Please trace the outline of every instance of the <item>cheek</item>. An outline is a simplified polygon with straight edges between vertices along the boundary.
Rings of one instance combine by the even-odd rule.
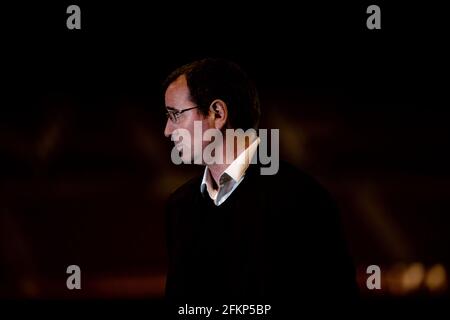
[[[203,131],[205,131],[209,129],[213,129],[215,128],[214,124],[214,120],[210,117],[207,117],[203,119],[202,122]]]
[[[203,133],[207,130],[214,127],[210,124],[210,120],[207,118],[202,118],[198,117],[191,120],[186,128],[194,137],[194,133],[198,135],[201,134],[203,137]]]
[[[179,126],[179,128],[183,128],[187,130],[190,134],[191,138],[191,145],[195,140],[199,140],[197,138],[203,139],[204,132],[209,129],[214,129],[214,121],[211,121],[211,119],[204,117],[199,117],[201,116],[193,118],[187,119],[184,123]]]

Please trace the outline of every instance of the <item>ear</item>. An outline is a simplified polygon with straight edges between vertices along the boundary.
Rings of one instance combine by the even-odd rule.
[[[220,130],[224,128],[226,125],[228,118],[228,109],[226,104],[223,100],[217,99],[211,103],[209,111],[210,116],[213,119],[215,128]]]

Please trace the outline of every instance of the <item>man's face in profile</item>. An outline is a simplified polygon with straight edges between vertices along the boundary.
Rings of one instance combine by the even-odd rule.
[[[204,131],[214,126],[213,118],[208,117],[201,114],[198,109],[193,109],[179,114],[176,123],[168,117],[164,133],[165,137],[171,137],[177,148],[181,153],[181,158],[184,163],[193,163],[195,159],[202,159],[202,150],[199,150],[198,154],[193,154],[195,139],[200,139],[203,141],[197,141],[202,147],[203,150],[208,143],[202,139]],[[185,75],[182,75],[169,85],[165,93],[165,105],[168,111],[179,111],[197,106],[190,99],[190,93]],[[179,129],[184,129],[188,131],[191,137],[190,142],[179,139],[180,134]],[[201,134],[194,135],[194,121],[202,121],[202,130]]]

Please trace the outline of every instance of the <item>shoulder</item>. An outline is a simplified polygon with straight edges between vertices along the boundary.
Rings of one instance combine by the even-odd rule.
[[[192,178],[179,187],[172,193],[170,195],[168,199],[168,205],[175,204],[184,203],[182,202],[192,201],[192,199],[200,195],[200,185],[202,180],[202,176],[197,176]]]
[[[280,161],[278,171],[273,175],[263,175],[260,170],[259,166],[253,167],[251,175],[257,185],[266,186],[270,186],[284,192],[287,190],[296,191],[302,190],[303,191],[308,190],[317,192],[324,191],[324,189],[316,178],[297,167],[285,161]]]
[[[335,203],[333,197],[323,185],[314,176],[291,164],[284,161],[280,161],[278,173],[271,175],[262,175],[258,167],[252,168],[252,173],[247,184],[249,187],[247,188],[248,192],[260,199],[269,206],[272,206],[281,210],[293,210],[297,211],[302,210],[310,212],[318,210],[334,210]]]

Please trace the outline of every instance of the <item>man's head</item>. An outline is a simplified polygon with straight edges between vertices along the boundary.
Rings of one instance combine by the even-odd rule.
[[[209,129],[216,129],[222,131],[229,128],[246,130],[250,128],[257,129],[260,115],[260,109],[258,95],[254,85],[243,71],[234,63],[220,59],[203,59],[180,67],[170,74],[164,83],[165,97],[165,104],[169,115],[164,133],[168,137],[177,135],[177,129],[186,129],[191,135],[190,147],[192,151],[194,141],[194,121],[201,121],[203,132]],[[184,162],[191,160],[190,154],[183,154],[182,158]],[[202,148],[208,145],[210,141],[201,141]],[[202,154],[193,154],[194,159]],[[180,151],[182,140],[176,146],[180,145]]]

